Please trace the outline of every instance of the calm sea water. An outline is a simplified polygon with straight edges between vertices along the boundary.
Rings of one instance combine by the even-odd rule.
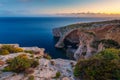
[[[25,47],[37,46],[41,48],[45,48],[47,53],[48,53],[54,58],[65,58],[65,59],[67,58],[65,52],[61,50],[55,48],[54,46],[56,42],[57,41],[53,38],[52,31],[53,28],[64,26],[66,25],[75,23],[80,22],[90,22],[95,21],[106,20],[110,18],[81,18],[65,17],[42,17],[36,18],[30,17],[32,18],[25,17],[27,18],[23,17],[15,17],[3,18],[4,17],[0,18],[0,43],[17,43],[21,45],[19,46],[27,46]]]

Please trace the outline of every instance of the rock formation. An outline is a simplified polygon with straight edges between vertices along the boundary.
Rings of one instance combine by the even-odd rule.
[[[44,58],[45,53],[44,52],[45,49],[36,47],[19,47],[19,45],[17,44],[4,44],[5,45],[10,45],[16,47],[22,48],[25,51],[16,53],[12,53],[5,55],[0,55],[0,80],[29,80],[29,78],[31,75],[34,76],[34,80],[57,80],[55,79],[60,80],[76,80],[74,79],[73,70],[76,63],[77,62],[72,60],[56,59],[50,59],[50,60],[46,58]],[[2,70],[7,66],[8,66],[7,60],[12,59],[20,55],[24,55],[23,54],[28,56],[31,60],[31,58],[33,59],[37,59],[39,63],[39,65],[35,68],[30,68],[35,71],[32,72],[34,73],[31,73],[27,72],[30,74],[25,75],[25,73],[21,73],[9,72],[3,72]],[[56,74],[59,72],[60,75],[57,77],[56,78]],[[30,54],[32,53],[29,53],[29,51],[33,51],[35,53]],[[2,45],[1,43],[1,48],[3,45],[3,43]],[[37,55],[36,52],[39,52]]]
[[[33,80],[55,80],[54,77],[55,77],[57,72],[60,72],[61,74],[61,76],[56,80],[64,80],[66,78],[69,80],[75,80],[74,77],[73,72],[73,68],[71,63],[73,63],[74,66],[76,63],[76,62],[71,60],[57,59],[48,60],[44,58],[42,58],[40,59],[39,60],[40,65],[36,68],[35,67],[34,73],[33,73],[29,75],[32,75],[36,78]],[[24,76],[24,74],[17,74],[13,72],[0,72],[0,80],[28,80],[28,76]],[[54,62],[54,65],[50,63],[52,62],[50,61]],[[0,67],[0,70],[4,68],[2,67]]]
[[[60,48],[64,48],[66,46],[74,46],[70,44],[77,44],[76,45],[77,48],[74,54],[74,57],[77,61],[80,58],[88,58],[94,54],[96,54],[96,53],[101,51],[101,50],[105,49],[105,44],[102,42],[100,41],[105,40],[110,40],[112,41],[113,39],[113,42],[118,42],[116,43],[120,44],[120,37],[119,39],[120,33],[120,20],[114,20],[110,21],[98,22],[86,23],[74,24],[66,27],[58,28],[57,27],[57,31],[59,30],[58,34],[63,34],[58,36],[60,37],[59,41],[56,43],[55,47]],[[58,37],[56,34],[53,36]],[[66,42],[69,43],[69,44],[66,44]],[[55,34],[55,30],[54,28],[54,32]],[[65,30],[68,29],[70,30]],[[110,44],[112,44],[111,42]],[[77,26],[79,27],[76,27]]]

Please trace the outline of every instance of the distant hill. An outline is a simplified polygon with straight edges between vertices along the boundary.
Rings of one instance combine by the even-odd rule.
[[[92,13],[89,12],[85,13],[60,13],[56,15],[63,16],[65,16],[72,17],[70,16],[75,17],[119,17],[120,19],[120,14],[112,14],[100,13]]]

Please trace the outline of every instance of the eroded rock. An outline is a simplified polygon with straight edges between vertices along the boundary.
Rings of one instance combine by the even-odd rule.
[[[58,48],[63,48],[67,46],[71,46],[73,47],[72,43],[73,44],[76,44],[77,49],[76,50],[74,54],[74,57],[77,61],[80,58],[88,58],[97,53],[105,49],[106,44],[101,43],[100,41],[103,40],[113,40],[113,41],[118,43],[119,45],[120,43],[120,37],[119,39],[120,33],[120,20],[114,20],[110,21],[96,22],[89,23],[86,23],[74,24],[66,27],[58,28],[59,29],[59,33],[63,33],[60,37],[60,38],[56,45],[54,46]],[[66,45],[65,41],[69,42]]]

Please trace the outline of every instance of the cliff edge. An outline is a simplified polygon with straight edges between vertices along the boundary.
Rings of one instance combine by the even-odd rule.
[[[74,57],[75,59],[79,59],[81,57],[87,58],[98,52],[99,52],[104,49],[108,47],[109,44],[109,47],[117,47],[118,49],[120,42],[120,20],[112,20],[110,21],[95,22],[87,23],[79,23],[71,25],[66,26],[64,27],[53,29],[53,33],[55,37],[59,37],[59,41],[56,43],[55,47],[59,48],[70,47],[76,47],[76,51],[74,53]]]

